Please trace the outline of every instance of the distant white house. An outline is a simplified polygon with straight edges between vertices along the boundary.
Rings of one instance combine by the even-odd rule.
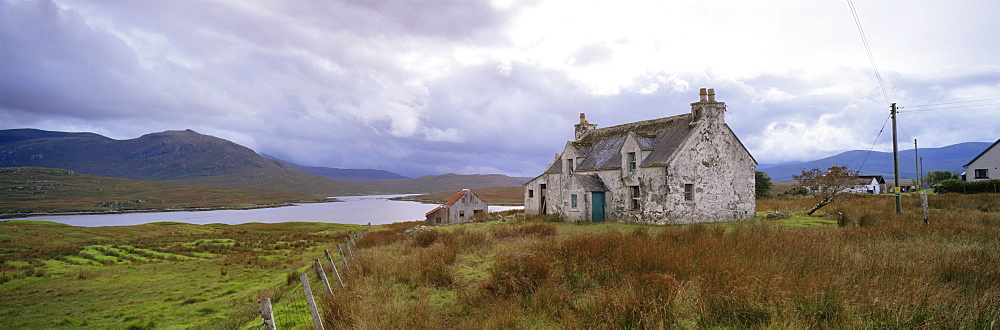
[[[965,180],[969,182],[983,180],[1000,179],[1000,147],[998,147],[1000,140],[998,140],[967,164],[963,166],[965,169]]]
[[[850,190],[850,192],[855,193],[859,193],[880,194],[885,191],[885,181],[883,176],[877,175],[875,176],[858,176],[859,184]]]
[[[446,203],[426,213],[426,224],[431,226],[453,224],[473,221],[472,219],[485,216],[488,209],[488,204],[478,197],[475,193],[468,189],[464,189],[455,195]]]

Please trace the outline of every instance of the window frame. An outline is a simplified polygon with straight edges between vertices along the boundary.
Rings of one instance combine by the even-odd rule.
[[[571,174],[574,173],[575,170],[574,165],[574,159],[571,158],[566,160],[567,172]]]
[[[976,169],[975,168],[974,173],[975,174],[974,179],[988,179],[989,177],[988,169]],[[982,175],[979,174],[982,173]]]
[[[637,157],[635,152],[628,152],[626,156],[627,156],[627,168],[628,172],[635,172],[637,168]]]
[[[684,184],[684,188],[683,192],[684,196],[684,201],[688,202],[692,202],[695,201],[695,191],[694,184]]]
[[[639,210],[641,205],[640,201],[641,193],[640,186],[636,185],[637,186],[629,186],[630,210]]]
[[[575,210],[578,209],[578,195],[576,194],[571,194],[570,197],[570,207]]]

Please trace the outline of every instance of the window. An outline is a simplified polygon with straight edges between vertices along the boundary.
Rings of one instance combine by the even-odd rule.
[[[441,224],[442,222],[442,218],[438,217],[436,219],[436,224]]]
[[[628,167],[628,171],[633,173],[636,169],[636,154],[633,152],[629,152],[627,155]]]
[[[566,160],[567,168],[567,172],[569,173],[573,173],[574,171],[574,159],[568,159]]]
[[[578,195],[576,194],[571,194],[571,208],[573,209],[577,209],[578,207]]]
[[[530,190],[529,188],[528,192],[528,196],[529,198],[533,198],[533,190]]]
[[[988,169],[975,169],[975,179],[988,179],[989,177],[988,173]]]
[[[465,214],[464,211],[460,211],[459,214],[460,219],[464,219]]]
[[[634,210],[638,210],[639,209],[640,193],[639,186],[631,186],[629,187],[630,195],[630,209]]]
[[[685,184],[684,187],[684,200],[687,201],[694,201],[695,195],[693,184]]]

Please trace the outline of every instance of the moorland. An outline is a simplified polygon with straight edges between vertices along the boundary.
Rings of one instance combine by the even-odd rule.
[[[373,328],[543,328],[812,327],[835,328],[993,328],[1000,319],[1000,198],[993,194],[965,195],[930,195],[930,224],[923,225],[917,196],[904,196],[904,214],[896,215],[892,196],[857,196],[829,205],[814,217],[802,214],[815,203],[811,198],[759,199],[757,220],[729,223],[657,226],[619,223],[575,224],[558,222],[559,218],[506,214],[488,221],[403,233],[419,223],[399,223],[375,227],[357,243],[350,271],[344,273],[345,288],[326,295],[314,284],[325,324],[334,327]],[[37,221],[0,222],[1,291],[6,294],[0,310],[0,327],[257,327],[256,302],[261,297],[275,297],[276,321],[281,328],[311,326],[311,316],[300,297],[279,294],[297,288],[296,278],[329,248],[339,258],[334,246],[346,236],[364,229],[360,226],[312,223],[205,225],[159,223],[127,227],[75,227]],[[771,220],[765,216],[776,211],[791,217]]]

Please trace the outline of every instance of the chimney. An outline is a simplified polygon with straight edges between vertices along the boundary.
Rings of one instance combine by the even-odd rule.
[[[587,121],[585,117],[585,113],[580,113],[580,122],[574,125],[575,131],[575,140],[579,140],[589,131],[596,128],[597,124],[591,124]]]
[[[725,103],[716,101],[714,89],[706,88],[701,88],[699,94],[700,98],[699,102],[692,103],[692,120],[691,125],[702,123],[710,124],[715,123],[723,123],[724,121]]]

